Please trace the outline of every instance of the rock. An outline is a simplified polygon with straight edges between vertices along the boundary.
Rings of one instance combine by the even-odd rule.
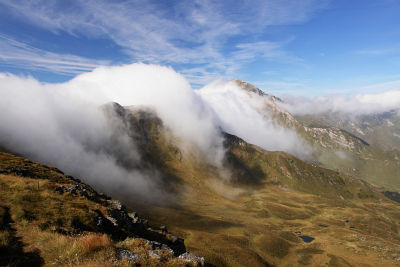
[[[65,175],[63,174],[65,173],[60,170],[56,168],[54,170],[55,172]]]
[[[124,207],[121,203],[121,202],[117,200],[114,200],[110,199],[112,200],[107,200],[108,203],[114,208],[118,210],[120,210],[124,209]]]
[[[17,167],[19,168],[12,168],[11,171],[13,173],[16,175],[25,177],[32,176],[33,176],[33,175],[30,170],[29,170],[25,168],[21,168]]]
[[[132,213],[128,213],[128,215],[132,220],[133,223],[139,223],[141,221],[136,212],[130,212]]]
[[[112,200],[110,199],[112,198],[103,193],[97,193],[97,196],[102,199],[108,200]]]
[[[128,214],[123,208],[123,205],[121,209],[112,208],[114,209],[108,209],[108,217],[109,217],[113,218],[118,226],[121,227],[125,228],[128,232],[132,232],[137,229],[137,224],[134,223],[132,219]]]
[[[186,252],[182,254],[181,254],[178,258],[182,259],[189,263],[193,264],[195,266],[201,266],[203,267],[205,263],[204,257],[197,256],[197,255]]]
[[[116,256],[119,260],[123,260],[125,259],[131,262],[134,261],[134,262],[138,261],[141,257],[141,255],[134,253],[128,250],[126,250],[122,249],[118,251]]]
[[[81,183],[81,180],[74,177],[70,175],[66,175],[66,179],[67,178],[71,180],[76,182]]]
[[[133,219],[138,218],[138,216],[137,212],[132,212],[128,213],[128,216],[132,218]]]
[[[149,256],[153,258],[161,259],[162,257],[162,255],[158,252],[153,250],[149,250],[148,253]]]
[[[186,248],[183,239],[174,235],[170,234],[165,226],[158,228],[153,228],[149,226],[147,220],[140,219],[136,212],[128,213],[126,207],[117,200],[108,199],[107,202],[110,207],[105,215],[100,210],[96,210],[97,216],[93,216],[95,228],[100,232],[112,235],[116,239],[123,239],[127,237],[143,237],[150,242],[153,250],[163,250],[174,256],[180,255],[186,252]],[[90,188],[80,184],[76,184],[72,186],[57,186],[54,190],[60,194],[68,193],[72,195],[84,197],[92,201],[104,203],[104,198],[100,198],[99,194]]]
[[[171,255],[169,256],[174,256],[174,251],[168,246],[164,244],[162,244],[161,249],[162,250],[167,252]]]
[[[150,244],[153,250],[157,249],[161,249],[162,245],[161,243],[154,241],[149,241],[146,243]]]
[[[94,222],[100,231],[100,232],[112,235],[113,236],[117,234],[118,232],[118,230],[114,224],[110,220],[103,216],[103,215],[100,210],[96,210],[97,216],[94,217]]]
[[[383,194],[390,199],[399,203],[400,203],[400,194],[398,192],[384,191]]]
[[[69,187],[65,186],[57,186],[54,190],[60,194],[68,193],[72,195],[82,196],[91,201],[98,203],[102,203],[101,199],[105,199],[104,195],[101,195],[94,191],[89,187],[90,188],[85,188],[85,187],[79,184],[75,184],[75,185]]]
[[[117,220],[114,218],[109,216],[105,216],[105,218],[109,220],[114,226],[118,226]]]
[[[57,186],[55,189],[56,192],[60,194],[66,193],[65,192],[65,187],[63,186]]]
[[[184,239],[171,234],[168,234],[167,236],[170,242],[170,243],[167,244],[172,248],[175,253],[175,255],[180,255],[186,252],[186,248],[184,244]]]
[[[164,234],[168,233],[167,227],[165,226],[161,226],[160,229]]]

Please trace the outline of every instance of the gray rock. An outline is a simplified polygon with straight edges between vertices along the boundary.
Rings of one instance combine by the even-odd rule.
[[[123,209],[123,206],[120,201],[116,200],[107,200],[108,203],[114,208],[119,210]]]
[[[114,218],[109,216],[105,216],[105,218],[109,220],[114,226],[118,226],[117,220]]]
[[[164,234],[168,233],[167,227],[165,226],[161,226],[160,229],[163,233]]]
[[[174,255],[174,251],[168,246],[164,244],[162,244],[161,249],[162,250],[167,252],[171,255],[169,256],[172,256]]]
[[[197,255],[186,252],[182,254],[177,258],[179,258],[185,260],[186,262],[194,264],[195,266],[199,266],[203,267],[205,263],[204,257],[197,256]]]
[[[141,255],[134,253],[128,250],[120,249],[122,250],[119,250],[116,256],[119,260],[123,260],[126,259],[131,262],[132,261],[136,262],[137,261],[141,258]]]
[[[24,177],[33,176],[33,175],[30,170],[29,170],[25,168],[22,168],[18,167],[16,168],[12,168],[11,171],[15,175]]]
[[[147,243],[150,244],[153,250],[157,249],[161,249],[161,248],[163,244],[160,243],[155,241],[151,241],[147,240]]]
[[[149,250],[148,253],[149,256],[153,258],[161,259],[162,257],[162,255],[158,252],[153,250]]]

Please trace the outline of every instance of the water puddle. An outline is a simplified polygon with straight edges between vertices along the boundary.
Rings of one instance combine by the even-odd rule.
[[[300,238],[302,238],[304,242],[309,243],[313,241],[314,240],[316,239],[310,236],[305,235],[301,235]]]

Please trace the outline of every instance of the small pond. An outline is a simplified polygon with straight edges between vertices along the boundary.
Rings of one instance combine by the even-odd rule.
[[[301,235],[300,238],[302,238],[304,242],[308,243],[312,242],[315,238],[314,238],[310,236],[305,235]]]

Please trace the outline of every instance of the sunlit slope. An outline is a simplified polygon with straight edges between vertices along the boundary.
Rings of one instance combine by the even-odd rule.
[[[334,123],[317,116],[305,117],[301,117],[299,120],[286,110],[280,107],[281,99],[268,95],[250,84],[240,81],[235,81],[239,87],[264,103],[261,107],[256,107],[259,113],[264,115],[267,118],[272,117],[277,125],[289,129],[295,130],[304,143],[312,149],[311,156],[307,160],[331,169],[340,171],[349,175],[358,177],[375,185],[395,190],[400,190],[400,150],[385,151],[381,149],[381,138],[383,138],[378,127],[385,128],[389,123],[387,118],[382,118],[381,123],[378,123],[378,118],[371,119],[371,124],[366,125],[365,135],[360,135],[349,122],[345,123]],[[389,143],[382,141],[382,144],[389,144],[395,140],[396,136],[392,136]],[[392,129],[396,127],[396,120],[392,118],[393,122]],[[373,143],[364,141],[364,136]],[[390,115],[395,118],[395,114]]]
[[[400,114],[398,110],[393,110],[388,112],[368,114],[366,115],[354,115],[352,116],[348,114],[337,112],[323,113],[317,114],[296,116],[296,119],[312,127],[317,127],[322,125],[332,127],[341,128],[365,140],[370,144],[380,149],[387,150],[400,149]]]
[[[164,181],[166,188],[175,195],[171,202],[161,205],[147,204],[138,200],[126,199],[130,206],[142,212],[154,221],[167,224],[168,228],[183,236],[188,249],[205,257],[206,261],[218,266],[266,266],[270,265],[283,266],[291,265],[332,266],[374,266],[381,264],[388,266],[396,266],[400,253],[400,237],[398,233],[398,223],[400,216],[398,204],[386,198],[379,190],[360,179],[349,176],[305,162],[287,153],[266,151],[232,135],[224,134],[226,154],[223,164],[223,168],[207,163],[204,156],[193,147],[186,147],[165,127],[155,114],[135,109],[118,107],[121,118],[137,130],[133,137],[150,164],[165,174]],[[306,243],[299,237],[304,235],[316,238],[310,243]]]
[[[53,167],[40,164],[25,158],[6,153],[0,152],[0,266],[125,266],[137,263],[141,266],[199,266],[201,258],[195,257],[191,259],[180,256],[186,251],[183,240],[170,233],[167,229],[151,226],[134,212],[128,213],[127,209],[117,200],[96,192],[91,187]]]

